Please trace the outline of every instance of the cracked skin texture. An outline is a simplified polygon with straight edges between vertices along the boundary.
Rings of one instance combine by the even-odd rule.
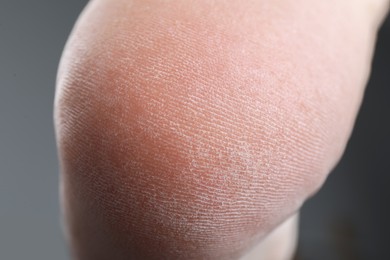
[[[309,8],[302,8],[304,1],[230,1],[229,5],[216,1],[195,1],[190,4],[185,1],[124,1],[95,0],[90,3],[79,20],[66,47],[59,71],[55,107],[57,138],[60,151],[62,202],[70,239],[76,259],[236,259],[299,209],[304,200],[318,189],[342,153],[350,133],[361,98],[368,71],[367,64],[371,55],[370,26],[358,21],[361,14],[354,9],[345,17],[347,5],[338,3],[340,10],[333,8],[329,1],[317,1]],[[356,29],[347,19],[360,24]]]

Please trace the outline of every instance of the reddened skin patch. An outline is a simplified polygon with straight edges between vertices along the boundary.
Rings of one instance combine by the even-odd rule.
[[[343,152],[360,102],[367,74],[372,45],[370,26],[360,22],[359,13],[349,9],[348,4],[335,1],[318,1],[308,4],[303,1],[243,1],[216,2],[95,0],[89,4],[77,24],[65,49],[59,72],[55,105],[56,130],[61,162],[63,206],[74,253],[80,259],[235,259],[262,239],[277,226],[297,211],[305,199],[318,189]]]

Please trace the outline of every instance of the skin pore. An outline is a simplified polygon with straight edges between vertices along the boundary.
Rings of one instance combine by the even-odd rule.
[[[328,0],[185,1],[175,0],[95,0],[90,2],[78,21],[66,46],[59,69],[55,103],[55,126],[61,164],[61,197],[68,239],[75,259],[240,259],[288,259],[293,253],[296,235],[296,215],[303,202],[318,190],[342,154],[352,129],[369,73],[376,32],[387,9],[387,1]]]

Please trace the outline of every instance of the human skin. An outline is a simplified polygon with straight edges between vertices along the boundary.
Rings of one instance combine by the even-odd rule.
[[[376,33],[387,7],[386,1],[327,0],[188,1],[172,0],[97,0],[90,2],[77,23],[65,49],[59,70],[55,101],[55,126],[61,166],[61,197],[68,239],[75,259],[238,259],[258,244],[263,259],[285,259],[292,254],[295,221],[275,241],[281,241],[287,236],[286,249],[279,257],[269,255],[276,243],[267,244],[267,236],[287,219],[295,215],[304,201],[318,190],[343,153],[354,123],[369,72]]]

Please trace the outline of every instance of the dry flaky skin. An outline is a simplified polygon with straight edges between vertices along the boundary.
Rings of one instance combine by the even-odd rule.
[[[63,204],[76,259],[236,259],[299,208],[303,201],[319,187],[342,153],[351,130],[361,98],[368,71],[375,31],[373,23],[363,18],[367,13],[360,8],[351,8],[351,1],[290,0],[280,1],[196,1],[160,0],[156,1],[96,0],[90,4],[77,24],[65,51],[59,73],[55,107],[56,127],[61,160]]]

